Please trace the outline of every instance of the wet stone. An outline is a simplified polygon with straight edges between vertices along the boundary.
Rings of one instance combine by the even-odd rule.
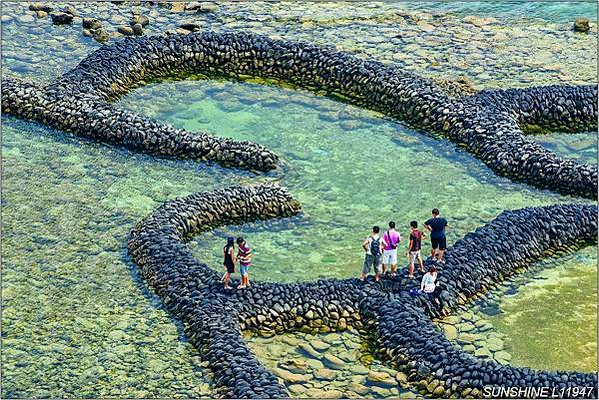
[[[493,354],[493,358],[499,362],[504,363],[508,363],[511,359],[512,357],[508,352],[504,351],[499,351]]]
[[[474,325],[470,323],[462,323],[464,324],[460,324],[459,327],[460,332],[469,332],[475,329],[475,325]]]
[[[321,352],[325,351],[331,347],[330,345],[319,339],[315,340],[312,340],[310,343],[313,348],[320,352]]]
[[[579,32],[585,33],[589,31],[590,29],[590,22],[588,19],[584,18],[580,18],[575,20],[573,27],[574,31]]]
[[[499,351],[503,349],[504,348],[504,344],[502,340],[498,338],[493,337],[486,339],[487,347],[492,351]]]
[[[329,368],[340,370],[345,368],[345,362],[336,356],[332,354],[328,353],[326,353],[324,357],[325,361],[325,364],[329,364]]]
[[[293,373],[287,370],[280,368],[276,367],[272,369],[273,373],[284,380],[285,381],[291,383],[305,383],[309,381],[309,380],[306,376],[301,374]]]
[[[480,348],[479,348],[474,351],[474,355],[478,357],[488,358],[492,358],[492,354],[489,350],[488,348],[484,347]]]
[[[458,332],[454,325],[443,325],[443,330],[448,340],[455,340],[458,336]]]
[[[326,380],[332,380],[336,379],[338,373],[334,371],[329,369],[316,369],[313,374],[316,378]]]
[[[386,372],[370,371],[368,374],[368,380],[373,383],[380,386],[393,387],[397,385],[397,381]]]

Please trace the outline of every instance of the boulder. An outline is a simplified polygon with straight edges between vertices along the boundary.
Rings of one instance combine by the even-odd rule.
[[[183,22],[178,26],[182,29],[193,32],[199,30],[200,26],[200,25],[194,22]]]
[[[43,11],[47,13],[51,12],[53,9],[53,7],[49,4],[41,3],[37,2],[29,5],[29,10],[32,11]]]
[[[458,331],[454,325],[444,324],[443,326],[443,330],[447,339],[451,341],[457,339],[458,335]]]
[[[329,368],[335,369],[338,370],[344,369],[345,365],[345,362],[333,354],[327,353],[324,357],[325,364],[328,364]]]
[[[100,21],[94,18],[83,18],[82,20],[82,24],[83,28],[95,30],[95,29],[99,29],[103,26],[102,25]]]
[[[500,339],[495,337],[491,337],[486,340],[487,346],[489,350],[494,351],[498,351],[503,350],[504,346],[503,340]]]
[[[133,28],[132,28],[128,26],[119,26],[117,29],[118,32],[126,36],[133,36],[134,34]]]
[[[573,30],[577,32],[587,33],[590,29],[590,22],[588,19],[584,18],[580,18],[576,19],[573,26]]]
[[[322,368],[324,369],[318,369],[314,371],[314,377],[324,380],[332,380],[336,379],[338,373],[330,369]]]
[[[109,39],[109,35],[107,31],[103,29],[100,29],[93,31],[93,39],[100,43],[106,43]]]
[[[386,372],[378,371],[374,371],[370,370],[368,374],[368,380],[372,383],[376,384],[377,386],[390,387],[394,387],[398,385],[397,381],[391,376]]]
[[[147,16],[143,15],[136,15],[131,19],[130,24],[131,26],[135,26],[133,25],[139,24],[143,27],[147,27],[145,26],[149,25],[149,19]]]
[[[74,16],[72,14],[63,12],[51,12],[50,14],[53,24],[57,25],[66,24],[70,24],[73,20]]]
[[[143,28],[141,24],[136,24],[132,26],[132,28],[134,35],[139,36],[143,35]]]

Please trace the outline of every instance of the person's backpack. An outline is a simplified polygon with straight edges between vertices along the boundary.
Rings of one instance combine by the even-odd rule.
[[[371,236],[370,249],[370,251],[373,256],[381,254],[380,253],[380,238],[378,238],[376,239]]]

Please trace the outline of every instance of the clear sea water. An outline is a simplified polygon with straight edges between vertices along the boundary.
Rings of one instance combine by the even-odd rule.
[[[419,134],[377,114],[308,93],[250,83],[190,80],[149,84],[124,97],[119,105],[186,129],[207,130],[221,136],[258,141],[279,154],[284,164],[282,171],[261,175],[188,161],[156,157],[96,143],[3,115],[2,128],[3,189],[2,366],[2,397],[193,397],[211,395],[210,377],[181,332],[180,325],[163,310],[160,300],[149,292],[125,253],[127,235],[135,223],[167,200],[194,192],[238,184],[276,180],[288,188],[303,204],[304,214],[292,219],[218,229],[198,236],[190,244],[197,257],[219,269],[223,237],[244,234],[256,252],[253,278],[276,281],[356,276],[361,267],[360,243],[373,225],[395,220],[404,236],[411,218],[423,222],[435,206],[450,220],[449,242],[492,219],[503,210],[580,200],[533,189],[493,175],[483,164],[444,140]],[[278,4],[222,3],[219,15],[201,17],[206,29],[248,29],[272,35],[325,42],[441,79],[452,73],[468,75],[478,87],[504,87],[561,82],[596,83],[596,37],[576,34],[567,30],[574,16],[597,18],[595,3],[465,3],[304,4],[304,9]],[[596,370],[596,357],[587,357],[583,366],[572,361],[597,350],[591,344],[596,323],[596,246],[572,262],[548,261],[541,291],[530,276],[517,296],[500,301],[505,312],[492,321],[496,330],[508,334],[514,364],[551,369],[559,367]],[[80,26],[53,27],[47,19],[29,20],[23,3],[3,3],[3,14],[14,18],[2,26],[2,59],[6,73],[46,82],[99,46],[80,34]],[[117,25],[135,9],[151,15],[150,33],[174,27],[176,22],[189,17],[172,10],[146,6],[73,3],[83,13],[100,16],[106,25]],[[536,138],[564,156],[596,164],[598,140],[593,132],[570,135],[556,134]],[[486,30],[475,30],[461,18],[472,15],[496,17],[500,22]],[[550,345],[556,335],[565,335],[559,363]],[[417,19],[433,24],[441,18],[445,30],[422,31]],[[574,335],[571,319],[555,313],[555,308],[572,311],[578,321]],[[550,323],[552,328],[537,334],[533,345],[527,332],[533,327],[538,330]],[[355,22],[329,20],[330,16],[359,17]],[[393,25],[399,10],[410,17],[398,25]],[[327,22],[298,20],[297,14]],[[371,396],[393,395],[372,389]],[[537,312],[519,313],[525,307]]]

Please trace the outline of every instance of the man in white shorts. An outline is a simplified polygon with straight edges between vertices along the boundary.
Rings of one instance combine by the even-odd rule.
[[[384,234],[382,239],[383,249],[382,273],[385,274],[387,266],[390,266],[391,275],[394,276],[396,275],[397,265],[397,249],[399,244],[401,240],[401,235],[395,230],[395,221],[389,221],[389,230]]]

